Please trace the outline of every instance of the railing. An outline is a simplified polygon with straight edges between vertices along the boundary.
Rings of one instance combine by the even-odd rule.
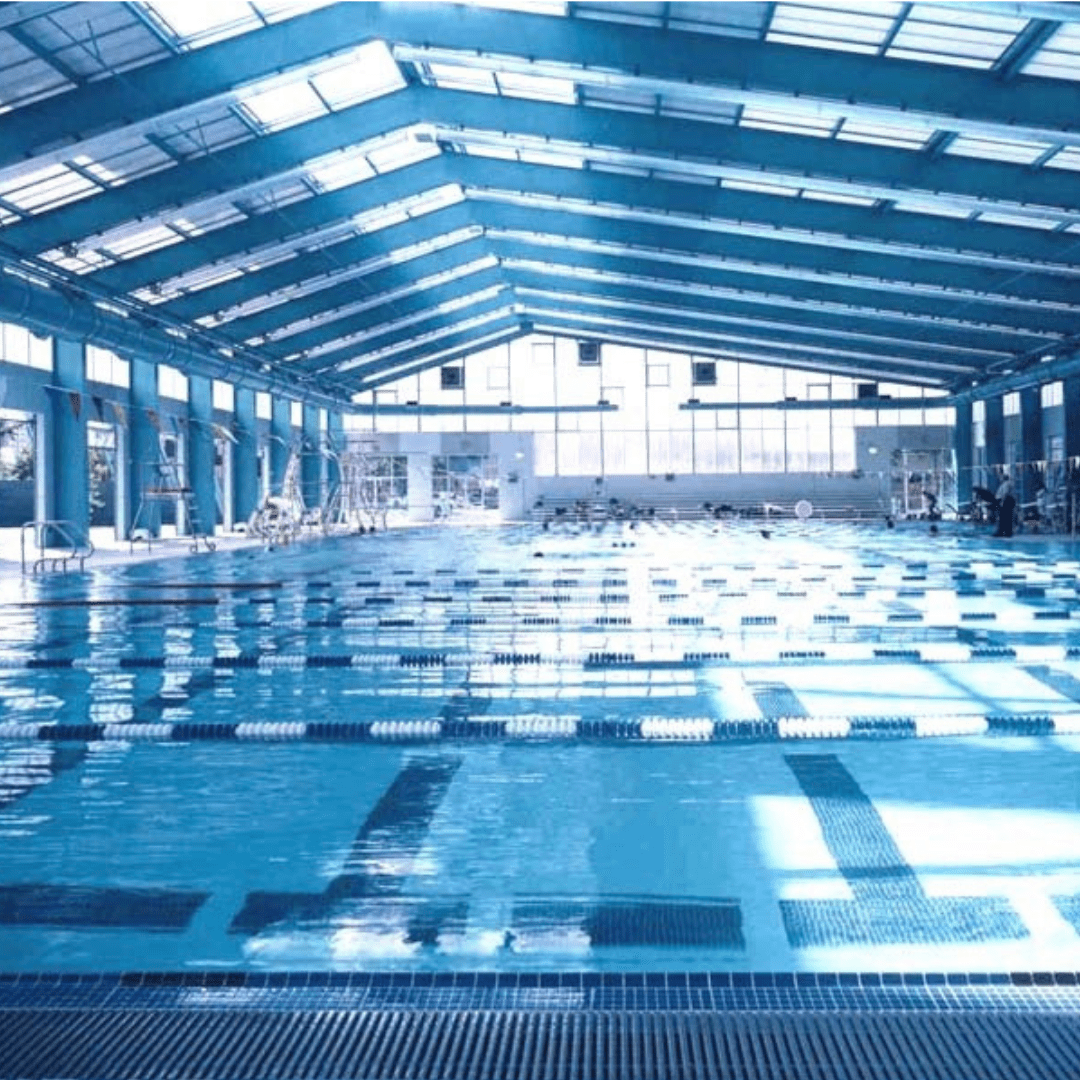
[[[88,536],[82,543],[72,535],[73,523],[66,520],[39,520],[25,523],[21,528],[20,543],[22,574],[27,574],[27,562],[26,540],[27,530],[33,529],[38,553],[37,558],[32,561],[30,572],[35,574],[46,569],[59,570],[66,573],[71,562],[77,561],[80,573],[84,568],[85,560],[94,553],[94,547]],[[65,550],[51,555],[47,553],[50,546],[46,541],[51,538],[51,534],[56,534],[71,548],[70,552]]]

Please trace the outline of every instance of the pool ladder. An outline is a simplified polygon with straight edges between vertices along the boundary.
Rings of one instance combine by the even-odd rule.
[[[26,575],[28,564],[33,575],[47,570],[67,572],[71,563],[78,562],[78,570],[83,572],[85,562],[94,552],[94,546],[88,537],[81,542],[72,534],[76,526],[69,520],[37,520],[24,523],[20,532],[20,548],[22,573]],[[28,557],[26,543],[27,530],[34,530],[34,545],[37,550],[37,557]],[[64,546],[50,545],[47,541],[55,536],[62,540]]]

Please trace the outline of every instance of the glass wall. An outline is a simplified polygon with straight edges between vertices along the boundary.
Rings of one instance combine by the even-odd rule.
[[[385,432],[533,431],[536,475],[594,476],[787,472],[849,472],[856,468],[856,429],[881,425],[952,425],[955,411],[933,405],[936,392],[906,385],[878,383],[878,396],[926,399],[924,408],[865,410],[834,408],[788,410],[752,407],[789,400],[824,403],[853,400],[858,386],[852,378],[668,351],[603,343],[598,351],[575,340],[534,335],[469,356],[464,362],[464,385],[445,390],[437,367],[359,397],[358,403],[375,406],[375,415],[347,418],[350,430]],[[513,404],[539,406],[594,405],[609,402],[617,411],[506,414],[378,415],[379,406],[407,404],[461,406]],[[679,407],[694,399],[703,404],[723,404],[729,408],[693,410]]]

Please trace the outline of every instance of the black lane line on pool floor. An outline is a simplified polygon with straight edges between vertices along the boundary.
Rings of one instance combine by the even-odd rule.
[[[281,921],[312,923],[325,927],[340,907],[350,901],[380,900],[379,910],[390,914],[386,901],[401,901],[402,882],[414,865],[434,817],[463,759],[457,756],[437,755],[413,758],[402,769],[360,827],[341,873],[330,881],[323,893],[250,892],[230,925],[229,933],[254,935]],[[403,906],[409,913],[407,937],[409,941],[429,941],[438,936],[438,924],[446,919],[464,924],[466,898],[432,901],[439,910],[429,910],[406,901]],[[392,865],[394,873],[380,872],[379,865]]]
[[[789,944],[796,949],[858,945],[943,944],[1027,938],[1029,932],[1006,899],[995,897],[927,897],[912,867],[907,864],[869,797],[834,754],[789,754],[784,757],[812,807],[831,855],[855,899],[780,900],[780,906]]]
[[[58,885],[43,883],[0,884],[0,926],[47,927],[77,930],[104,929],[180,932],[186,930],[196,911],[209,898],[210,893],[156,888],[123,888]]]

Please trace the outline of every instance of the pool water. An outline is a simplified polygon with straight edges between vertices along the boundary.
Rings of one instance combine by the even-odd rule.
[[[1080,665],[1071,655],[1079,564],[1070,548],[993,548],[985,539],[843,526],[779,525],[766,541],[755,528],[684,523],[543,532],[530,526],[462,532],[427,530],[179,560],[39,582],[4,582],[0,603],[0,971],[240,970],[973,971],[1080,969]]]

